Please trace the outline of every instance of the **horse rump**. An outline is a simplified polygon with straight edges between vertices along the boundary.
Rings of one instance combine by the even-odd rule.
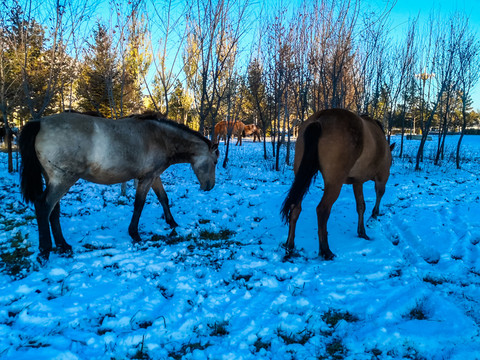
[[[303,199],[310,186],[312,179],[320,169],[317,144],[322,132],[321,124],[318,122],[314,122],[305,129],[303,138],[304,144],[304,150],[299,168],[295,175],[294,181],[282,206],[281,211],[281,215],[284,222],[288,223],[292,209],[296,205]]]
[[[26,202],[34,202],[43,192],[43,188],[42,167],[36,153],[35,146],[35,140],[37,135],[40,130],[40,121],[29,121],[23,128],[20,134],[19,141],[19,147],[21,156],[20,179],[21,190],[23,197]]]

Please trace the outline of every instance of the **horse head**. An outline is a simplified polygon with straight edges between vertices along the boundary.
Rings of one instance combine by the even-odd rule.
[[[200,154],[194,155],[192,163],[192,167],[196,176],[200,183],[201,190],[206,191],[210,191],[214,187],[215,183],[215,171],[219,156],[218,143],[214,143],[209,146],[208,151]]]

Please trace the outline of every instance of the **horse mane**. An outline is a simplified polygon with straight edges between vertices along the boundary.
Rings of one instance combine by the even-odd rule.
[[[192,129],[185,125],[176,122],[165,117],[165,115],[160,112],[150,111],[146,111],[140,114],[132,114],[126,118],[130,118],[142,121],[149,120],[153,120],[166,125],[171,126],[178,129],[186,132],[193,135],[202,140],[211,148],[213,144],[210,140],[198,132]]]
[[[69,110],[65,110],[64,113],[73,113],[85,115],[96,117],[104,118],[104,116],[100,113],[99,112],[94,110],[86,111],[79,111],[72,109],[67,109]]]
[[[384,134],[385,134],[385,130],[383,124],[378,120],[374,119],[368,115],[367,114],[364,114],[360,115],[360,117],[365,120],[376,123],[381,129]]]

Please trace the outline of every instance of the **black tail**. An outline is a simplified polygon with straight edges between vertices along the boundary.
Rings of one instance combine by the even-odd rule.
[[[314,122],[306,127],[304,134],[304,152],[297,172],[294,181],[282,206],[281,213],[282,218],[285,223],[289,221],[291,212],[294,205],[297,205],[304,197],[311,183],[312,179],[320,168],[319,169],[318,148],[318,141],[321,135],[321,124],[318,122]]]
[[[40,122],[36,121],[30,121],[22,129],[19,139],[19,145],[22,162],[20,172],[20,180],[23,197],[26,202],[34,202],[43,192],[42,167],[36,154],[35,147],[35,140],[40,128]]]

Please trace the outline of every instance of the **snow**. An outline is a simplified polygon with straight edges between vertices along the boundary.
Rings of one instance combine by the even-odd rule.
[[[479,258],[480,236],[480,137],[468,136],[464,139],[462,170],[457,170],[451,157],[455,152],[457,136],[449,136],[444,161],[439,168],[430,162],[437,142],[428,142],[421,171],[413,171],[417,141],[405,141],[406,158],[395,158],[379,219],[366,222],[370,241],[356,237],[357,219],[352,188],[345,185],[328,223],[330,247],[337,256],[332,262],[319,259],[315,208],[321,196],[322,182],[319,176],[306,196],[297,228],[296,246],[299,255],[285,260],[283,245],[289,228],[280,221],[279,210],[293,179],[292,166],[285,166],[279,173],[273,170],[273,160],[263,160],[263,145],[246,141],[242,147],[231,146],[228,168],[217,167],[217,184],[211,192],[202,192],[189,165],[173,165],[162,177],[175,219],[180,225],[177,237],[171,237],[159,203],[151,191],[140,221],[140,232],[145,242],[133,246],[127,230],[133,209],[134,187],[130,182],[127,197],[120,198],[120,185],[104,186],[79,181],[63,199],[61,220],[66,240],[75,248],[73,257],[63,257],[54,253],[46,266],[40,268],[35,261],[38,244],[38,235],[33,208],[22,203],[17,174],[7,174],[5,153],[0,155],[0,253],[11,254],[17,245],[32,251],[25,258],[25,268],[16,276],[9,275],[5,264],[0,263],[0,359],[103,359],[108,358],[183,359],[316,359],[320,358],[373,359],[423,358],[428,359],[480,359],[480,262]],[[374,205],[373,182],[364,185],[368,216]],[[229,236],[218,240],[200,236],[207,232],[216,234],[230,230]]]

